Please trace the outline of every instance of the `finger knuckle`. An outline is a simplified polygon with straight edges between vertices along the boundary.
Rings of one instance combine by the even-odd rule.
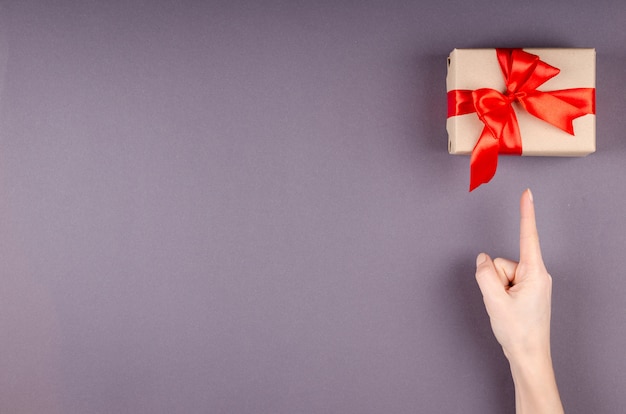
[[[485,278],[488,277],[489,273],[489,269],[485,267],[478,267],[476,271],[475,276],[477,280],[480,280]]]

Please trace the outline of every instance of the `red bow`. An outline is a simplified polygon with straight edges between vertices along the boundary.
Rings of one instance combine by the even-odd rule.
[[[577,88],[543,92],[535,89],[550,79],[559,74],[560,70],[540,60],[538,56],[519,49],[496,49],[498,60],[505,79],[507,89],[504,94],[496,90],[486,88],[474,90],[453,90],[448,92],[448,117],[476,112],[479,118],[485,126],[472,152],[470,166],[470,191],[487,182],[495,175],[499,153],[514,155],[522,155],[522,143],[517,119],[512,104],[515,100],[530,114],[555,126],[574,136],[573,119],[586,114],[595,114],[595,88]]]

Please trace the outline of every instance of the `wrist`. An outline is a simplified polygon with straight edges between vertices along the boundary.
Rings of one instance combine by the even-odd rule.
[[[548,349],[543,351],[537,351],[507,355],[512,374],[514,379],[535,378],[554,378],[554,372],[551,355]]]
[[[516,405],[518,414],[522,414],[531,413],[535,414],[544,413],[563,413],[563,408],[561,403],[549,348],[538,351],[511,354],[507,355],[516,391]]]
[[[503,348],[504,355],[512,366],[519,365],[525,366],[530,364],[534,366],[547,364],[552,365],[550,346],[549,340],[534,340],[522,343],[520,342],[513,346],[510,345]]]

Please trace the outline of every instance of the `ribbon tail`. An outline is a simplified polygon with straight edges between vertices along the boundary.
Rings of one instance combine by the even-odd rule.
[[[573,120],[583,115],[595,113],[595,90],[591,88],[579,88],[577,89],[572,89],[543,92],[537,91],[524,98],[521,103],[528,113],[551,124],[574,136]]]
[[[489,182],[495,174],[497,168],[499,148],[499,141],[490,133],[488,128],[485,127],[472,152],[470,163],[470,186],[469,191],[471,192],[482,184]]]

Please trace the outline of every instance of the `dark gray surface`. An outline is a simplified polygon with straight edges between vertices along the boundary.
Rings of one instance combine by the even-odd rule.
[[[27,405],[32,412],[103,413],[512,413],[514,391],[505,359],[492,336],[473,273],[475,255],[482,249],[495,256],[517,257],[518,197],[528,185],[534,190],[545,261],[554,278],[553,353],[561,392],[567,413],[619,413],[625,408],[626,287],[624,283],[626,224],[624,77],[626,65],[626,6],[620,1],[493,2],[489,1],[340,2],[60,1],[8,1],[1,7],[0,182],[0,261],[4,269],[0,291],[0,412],[16,412]],[[598,152],[584,159],[504,158],[492,183],[468,194],[469,157],[447,155],[445,123],[445,57],[454,47],[595,47],[597,51]]]

